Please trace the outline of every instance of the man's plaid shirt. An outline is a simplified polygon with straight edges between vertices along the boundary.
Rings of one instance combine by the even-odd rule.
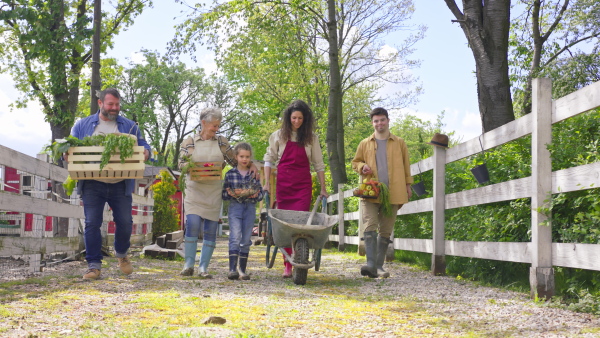
[[[223,200],[231,200],[236,198],[229,195],[226,188],[234,189],[251,188],[256,188],[259,192],[257,198],[246,198],[240,203],[255,203],[261,201],[263,198],[263,191],[260,183],[257,179],[253,178],[249,171],[245,176],[242,176],[236,166],[227,172],[225,176],[223,188],[222,192],[222,196]]]

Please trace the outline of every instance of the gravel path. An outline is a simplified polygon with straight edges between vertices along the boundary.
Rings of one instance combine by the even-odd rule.
[[[386,265],[393,277],[386,279],[370,279],[361,277],[358,271],[365,258],[328,251],[323,252],[321,271],[310,270],[306,286],[295,286],[290,279],[282,280],[280,254],[273,270],[264,267],[264,246],[252,246],[249,268],[252,274],[251,281],[229,281],[226,277],[228,266],[225,239],[220,239],[210,268],[214,278],[209,280],[178,276],[182,263],[133,257],[135,272],[130,276],[122,276],[116,267],[116,259],[107,259],[109,265],[102,270],[103,277],[100,281],[83,282],[80,277],[85,268],[84,262],[72,262],[56,265],[31,279],[0,277],[0,337],[79,337],[83,336],[146,337],[388,337],[600,337],[600,319],[596,316],[578,313],[534,303],[525,294],[478,286],[471,283],[416,270],[400,263],[390,263]],[[211,316],[226,318],[224,325],[203,324]]]

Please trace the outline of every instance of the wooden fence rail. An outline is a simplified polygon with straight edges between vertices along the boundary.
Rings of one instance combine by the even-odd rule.
[[[399,216],[425,212],[433,212],[433,239],[394,238],[393,249],[432,253],[432,274],[445,273],[445,255],[525,263],[532,264],[530,272],[531,295],[548,298],[554,294],[554,275],[553,266],[587,269],[600,271],[600,244],[552,243],[549,215],[539,212],[539,208],[547,206],[551,194],[570,192],[600,187],[600,162],[570,168],[551,172],[551,160],[547,145],[551,143],[551,125],[593,109],[600,107],[600,81],[557,100],[551,99],[551,81],[547,79],[535,79],[533,83],[533,113],[449,149],[435,147],[433,156],[411,165],[411,175],[433,170],[433,197],[407,203],[398,212]],[[532,242],[473,242],[445,240],[444,219],[445,210],[511,200],[531,197],[531,220]],[[487,150],[528,135],[532,136],[532,176],[445,195],[445,165],[480,152],[482,147]],[[344,236],[344,227],[340,226],[338,235],[330,235],[330,240],[343,244],[361,245],[362,230],[358,236]],[[343,200],[352,196],[352,192],[339,189],[339,193],[329,197],[327,202],[343,206]],[[351,220],[357,220],[361,229],[360,210],[341,214],[339,224]]]

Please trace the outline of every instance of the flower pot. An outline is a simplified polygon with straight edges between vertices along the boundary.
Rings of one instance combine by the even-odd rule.
[[[413,190],[416,194],[419,197],[427,193],[425,186],[423,182],[419,182],[415,184],[414,184],[411,186]]]
[[[474,175],[479,184],[481,184],[485,183],[489,181],[489,173],[485,163],[480,165],[479,165],[471,169],[472,174]]]

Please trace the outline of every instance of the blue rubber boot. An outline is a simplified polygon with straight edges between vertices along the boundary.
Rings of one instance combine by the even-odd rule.
[[[209,273],[208,275],[207,269],[213,254],[214,250],[216,246],[216,242],[212,241],[204,240],[203,242],[200,259],[199,268],[199,277],[204,278],[213,278]]]
[[[194,271],[194,266],[198,243],[198,237],[184,237],[184,267],[180,274],[183,276],[192,276]]]
[[[229,253],[229,268],[228,279],[232,280],[236,280],[239,278],[239,274],[237,270],[238,259],[239,255],[239,251],[234,251],[230,250]]]
[[[248,253],[246,253],[240,252],[239,257],[239,278],[242,280],[250,280],[250,276],[246,273],[247,264],[248,260]]]

